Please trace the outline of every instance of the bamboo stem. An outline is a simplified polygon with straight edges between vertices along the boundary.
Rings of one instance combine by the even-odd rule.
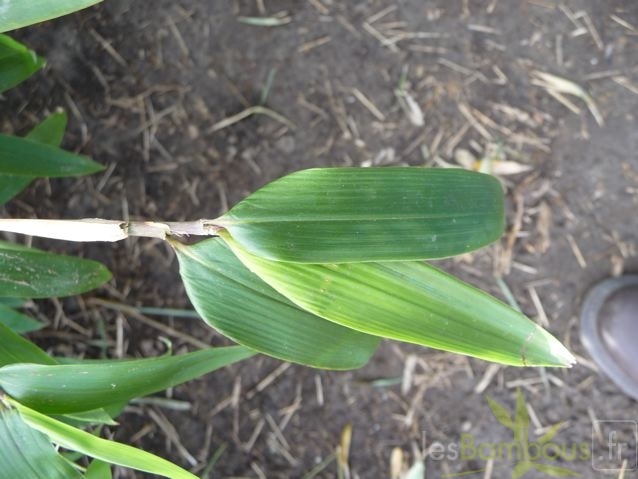
[[[0,231],[10,232],[53,239],[80,242],[115,242],[131,237],[147,237],[165,240],[171,236],[215,236],[221,227],[213,224],[211,220],[200,220],[185,222],[120,221],[116,220],[92,219],[66,220],[31,219],[0,219]]]

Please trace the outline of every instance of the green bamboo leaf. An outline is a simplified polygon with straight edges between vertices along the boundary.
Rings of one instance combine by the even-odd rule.
[[[48,253],[40,250],[27,248],[0,240],[0,297],[8,297],[41,298],[74,295],[82,293],[97,287],[110,279],[110,272],[101,264],[95,261]]]
[[[17,85],[32,75],[45,65],[45,60],[38,56],[24,45],[14,40],[10,37],[6,35],[0,34],[0,93],[1,93]],[[2,17],[2,6],[0,6],[0,20]]]
[[[518,366],[570,366],[574,359],[560,342],[528,318],[485,293],[433,267],[421,262],[354,263],[334,264],[302,264],[272,261],[248,253],[224,231],[220,233],[242,262],[276,290],[301,307],[321,317],[366,333],[476,357],[500,363]]]
[[[226,336],[237,342],[253,349],[277,358],[319,368],[336,369],[351,369],[361,367],[367,362],[379,343],[379,338],[367,335],[322,319],[300,308],[278,293],[245,267],[235,256],[220,238],[213,238],[191,246],[173,242],[180,264],[180,272],[188,294],[195,308],[205,321]]]
[[[213,223],[227,229],[238,243],[253,254],[274,260],[307,263],[334,263],[372,261],[397,261],[447,257],[477,249],[498,239],[504,230],[503,192],[499,181],[489,175],[458,169],[422,168],[332,168],[304,170],[279,179],[250,195]]]
[[[44,327],[44,324],[16,311],[13,309],[2,304],[0,304],[0,323],[17,333],[25,333],[38,330]]]
[[[56,361],[35,345],[29,341],[0,323],[0,367],[10,364],[19,363],[56,364]]]
[[[47,436],[29,427],[22,419],[19,413],[14,409],[5,408],[0,404],[0,477],[8,479],[80,479],[80,474],[61,455],[57,453]]]
[[[4,0],[0,5],[0,32],[4,32],[41,22],[65,15],[98,3],[102,0]]]
[[[193,379],[238,361],[253,356],[254,352],[242,346],[207,349],[177,356],[166,356],[135,360],[114,360],[108,363],[96,364],[63,365],[11,364],[0,368],[0,387],[8,394],[23,404],[47,414],[67,414],[97,409],[118,402],[126,402],[134,398],[157,392]]]
[[[111,467],[108,463],[98,460],[93,460],[86,470],[85,475],[85,479],[112,479]]]
[[[62,415],[51,415],[55,418],[72,426],[79,427],[83,427],[87,425],[104,424],[104,425],[115,426],[119,424],[102,408],[92,410]]]
[[[40,143],[27,138],[19,138],[0,134],[0,172],[11,175],[33,177],[55,177],[76,176],[89,174],[104,170],[103,166],[86,157],[74,154],[58,148]]]
[[[96,437],[91,434],[72,427],[29,408],[12,399],[6,399],[18,410],[24,422],[32,428],[48,436],[51,441],[67,449],[79,452],[94,458],[110,463],[174,479],[198,479],[194,475],[170,462],[142,450],[123,444]]]
[[[61,144],[67,125],[67,115],[64,113],[55,113],[45,119],[26,135],[27,139],[52,146],[57,147]],[[22,176],[2,174],[0,160],[0,206],[15,196],[30,184],[35,177]]]

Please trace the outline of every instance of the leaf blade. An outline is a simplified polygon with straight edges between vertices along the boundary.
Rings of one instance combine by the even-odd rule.
[[[0,323],[17,333],[25,333],[39,330],[44,327],[44,324],[12,309],[4,304],[0,304]]]
[[[0,463],[2,467],[0,474],[6,478],[53,479],[80,479],[80,474],[59,454],[55,450],[46,436],[28,426],[17,411],[0,406]]]
[[[17,363],[56,364],[56,361],[37,346],[5,326],[0,323],[0,367],[10,364]]]
[[[101,2],[101,0],[56,0],[54,3],[49,0],[30,0],[26,2],[23,0],[5,0],[3,4],[3,9],[0,15],[0,32],[12,30],[48,20],[74,12]]]
[[[35,249],[25,248],[8,242],[0,241],[0,290],[0,297],[42,298],[80,294],[98,286],[111,279],[111,274],[102,264],[92,260],[54,254]]]
[[[174,479],[198,479],[194,475],[174,464],[150,453],[124,444],[106,440],[67,425],[27,407],[14,400],[8,400],[19,412],[23,420],[32,428],[48,436],[51,441],[65,448],[80,452],[94,458],[110,463]]]
[[[69,414],[98,409],[114,403],[126,402],[136,397],[148,395],[188,381],[240,360],[253,356],[254,352],[241,346],[220,348],[212,348],[176,356],[166,356],[136,360],[115,360],[108,363],[66,365],[11,364],[0,368],[0,387],[12,397],[25,405],[47,414]]]
[[[46,63],[44,59],[38,56],[24,45],[18,42],[6,35],[0,34],[0,94],[11,88],[12,88],[28,78],[42,68]]]
[[[433,267],[421,262],[352,263],[334,264],[303,264],[271,261],[254,255],[241,248],[226,232],[220,234],[242,262],[276,290],[301,307],[321,317],[366,333],[422,345],[514,366],[570,366],[574,358],[553,336],[521,314],[487,294]]]
[[[28,138],[19,138],[0,134],[0,172],[9,175],[31,177],[55,177],[78,176],[95,173],[104,170],[103,166],[86,157],[74,154],[52,146],[40,143]]]
[[[276,358],[315,367],[331,369],[351,369],[360,367],[366,363],[378,345],[379,339],[327,321],[299,308],[274,290],[243,266],[221,239],[213,238],[191,246],[174,243],[180,265],[180,273],[188,295],[195,308],[206,322],[226,336],[239,343]]]
[[[299,171],[267,185],[242,201],[214,223],[227,229],[238,243],[253,254],[274,260],[307,263],[334,263],[368,261],[398,261],[445,257],[463,253],[479,248],[499,238],[504,228],[504,212],[502,188],[498,180],[488,175],[457,169],[399,168],[325,168]]]
[[[54,113],[45,119],[26,135],[26,138],[41,143],[56,147],[61,144],[66,129],[67,121],[67,115],[64,113]],[[5,203],[26,188],[35,177],[0,174],[0,205]]]

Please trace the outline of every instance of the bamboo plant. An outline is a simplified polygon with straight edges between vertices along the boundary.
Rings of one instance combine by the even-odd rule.
[[[439,270],[424,261],[468,253],[499,239],[504,229],[504,195],[499,181],[488,175],[456,169],[398,168],[322,168],[295,172],[258,190],[220,217],[189,222],[152,221],[0,219],[0,230],[69,241],[117,241],[132,237],[160,238],[169,242],[178,257],[181,277],[191,302],[204,321],[240,346],[205,349],[177,356],[115,361],[94,361],[52,357],[20,335],[43,326],[18,310],[26,299],[74,295],[93,289],[111,278],[107,268],[93,261],[56,255],[12,243],[0,242],[0,463],[5,477],[64,478],[109,478],[111,463],[173,478],[194,478],[193,474],[149,453],[99,437],[99,426],[115,424],[115,419],[131,399],[171,387],[258,353],[311,367],[340,370],[359,368],[369,360],[383,337],[515,366],[571,366],[574,357],[553,336],[521,314],[483,292]],[[47,118],[24,138],[0,135],[0,204],[9,200],[36,178],[91,174],[103,170],[94,160],[59,149],[66,126],[66,116],[60,112]],[[97,0],[5,0],[0,3],[0,33],[93,5]],[[45,64],[43,59],[5,35],[0,35],[0,93],[28,78]],[[58,446],[94,458],[86,467],[61,453]]]

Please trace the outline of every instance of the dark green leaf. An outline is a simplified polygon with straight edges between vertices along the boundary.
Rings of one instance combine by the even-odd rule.
[[[0,32],[4,32],[41,22],[65,15],[100,2],[102,0],[3,0],[0,11]]]
[[[6,408],[0,405],[0,476],[4,479],[80,479],[80,474],[62,456],[57,453],[47,436],[33,429],[26,424],[16,410]]]
[[[45,326],[44,324],[14,310],[0,303],[0,323],[17,333],[25,333],[38,330]]]
[[[190,246],[174,243],[180,263],[180,272],[190,299],[202,318],[221,333],[237,342],[253,349],[277,358],[315,367],[333,369],[345,369],[358,368],[366,363],[378,345],[379,339],[327,321],[299,308],[274,290],[246,268],[218,237]]]
[[[90,260],[47,253],[40,250],[24,248],[8,242],[0,241],[0,297],[12,297],[41,298],[74,295],[88,291],[100,285],[109,280],[111,276],[108,270],[100,263]]]
[[[253,255],[242,248],[223,231],[222,236],[245,265],[275,289],[299,306],[319,316],[365,333],[418,344],[516,366],[570,366],[574,359],[560,342],[528,318],[485,293],[423,262],[350,263],[338,264],[303,264],[272,261]]]
[[[13,400],[8,401],[17,408],[24,422],[34,429],[48,436],[51,441],[67,449],[80,452],[94,458],[107,462],[174,479],[197,479],[197,477],[185,470],[163,459],[142,450],[123,444],[106,440],[72,427],[27,407]]]
[[[35,345],[5,326],[0,323],[0,367],[10,364],[19,363],[56,364],[56,361]]]
[[[22,44],[5,35],[0,34],[0,93],[1,93],[17,85],[32,75],[45,65],[45,60],[37,55]],[[2,9],[6,7],[0,4],[0,23],[3,18]]]
[[[459,169],[423,168],[400,168],[332,168],[304,170],[279,179],[250,195],[213,223],[226,228],[240,245],[252,253],[268,259],[304,263],[335,263],[369,261],[397,261],[447,257],[477,249],[498,239],[504,230],[503,188],[495,177]]]
[[[102,166],[86,157],[74,154],[55,147],[39,143],[31,139],[0,135],[0,172],[9,175],[33,177],[59,177],[85,175],[103,170]]]
[[[35,364],[14,364],[0,368],[0,387],[8,394],[22,403],[41,412],[49,414],[66,414],[96,409],[118,402],[124,402],[137,397],[154,393],[196,378],[220,368],[254,355],[254,352],[241,346],[207,349],[177,356],[166,356],[136,360],[114,360],[108,363],[94,364],[44,366]]]
[[[57,113],[49,116],[33,129],[25,138],[55,147],[61,144],[67,124],[67,115],[64,113]],[[35,177],[0,174],[0,205],[12,198],[24,189]]]

